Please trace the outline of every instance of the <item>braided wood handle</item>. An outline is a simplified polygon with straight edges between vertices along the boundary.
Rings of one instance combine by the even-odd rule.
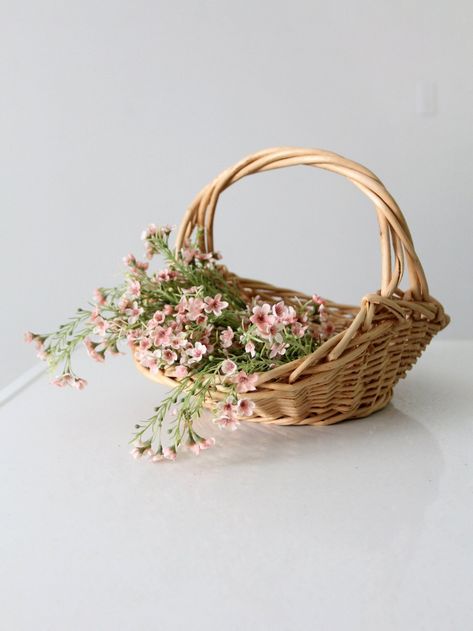
[[[359,164],[334,153],[319,149],[308,149],[289,147],[278,147],[264,150],[249,156],[230,168],[224,171],[200,192],[189,207],[182,221],[178,234],[176,246],[179,250],[197,226],[203,230],[201,247],[206,251],[214,251],[213,230],[215,211],[220,194],[227,188],[247,175],[289,166],[304,165],[321,168],[343,175],[368,196],[375,206],[380,228],[381,253],[382,259],[381,296],[391,298],[398,287],[402,278],[406,258],[410,285],[410,289],[404,295],[415,300],[426,300],[429,296],[428,286],[422,266],[417,256],[407,223],[398,205],[375,174]]]

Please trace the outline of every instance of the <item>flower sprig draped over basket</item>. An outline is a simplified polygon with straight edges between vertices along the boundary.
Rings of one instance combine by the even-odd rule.
[[[147,260],[161,254],[167,267],[152,273],[147,262],[138,261],[131,253],[124,260],[127,269],[123,284],[109,289],[97,288],[91,310],[82,309],[56,332],[47,335],[27,333],[27,340],[36,343],[39,355],[56,373],[53,384],[83,389],[87,382],[72,369],[71,354],[83,343],[92,359],[102,363],[108,354],[119,355],[121,342],[127,342],[140,366],[152,373],[173,376],[177,384],[148,420],[136,425],[133,454],[136,458],[146,455],[154,462],[167,458],[173,460],[179,448],[184,445],[196,454],[214,444],[214,437],[204,438],[197,433],[194,423],[210,400],[212,391],[219,388],[227,397],[213,405],[214,421],[220,428],[236,429],[240,418],[251,417],[255,404],[244,394],[255,390],[259,373],[313,353],[334,331],[323,301],[315,294],[311,300],[296,299],[287,305],[283,300],[270,304],[254,296],[247,304],[232,277],[219,262],[220,254],[203,252],[198,246],[201,236],[198,230],[194,241],[188,240],[176,254],[169,245],[171,229],[150,225],[143,235]]]

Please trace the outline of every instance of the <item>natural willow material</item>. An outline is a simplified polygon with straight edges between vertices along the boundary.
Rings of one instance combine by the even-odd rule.
[[[256,404],[255,414],[246,420],[287,425],[296,424],[327,425],[348,419],[364,417],[384,407],[391,399],[394,385],[413,365],[433,336],[448,324],[449,319],[440,303],[430,296],[424,271],[416,253],[407,223],[397,204],[379,179],[369,170],[353,161],[324,150],[280,147],[265,150],[250,156],[220,174],[198,194],[187,211],[181,224],[175,249],[180,250],[189,236],[201,228],[201,248],[208,253],[214,250],[213,227],[216,208],[220,194],[227,188],[247,175],[290,166],[303,165],[325,169],[344,176],[365,193],[375,206],[380,229],[382,264],[381,289],[363,296],[359,308],[327,301],[326,306],[337,333],[310,355],[260,374],[256,391],[244,395]],[[271,303],[282,299],[289,305],[297,296],[309,301],[309,296],[293,290],[279,288],[260,281],[240,278],[228,272],[229,276],[237,281],[243,298],[249,300],[256,295]],[[177,385],[176,379],[162,373],[154,374],[137,364],[139,370],[149,378],[173,386]],[[406,267],[409,280],[409,289],[403,292],[399,286]],[[212,393],[212,400],[222,400],[226,396],[223,386]]]

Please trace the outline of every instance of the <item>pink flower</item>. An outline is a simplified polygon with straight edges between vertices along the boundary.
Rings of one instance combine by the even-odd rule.
[[[214,437],[210,437],[199,441],[200,449],[203,450],[210,448],[214,446],[216,441]]]
[[[237,369],[237,365],[232,360],[228,359],[227,359],[222,362],[221,370],[224,375],[230,375],[234,374]]]
[[[144,271],[148,269],[149,265],[147,262],[143,262],[137,261],[135,263],[136,268]]]
[[[281,343],[272,344],[269,356],[270,358],[274,358],[279,355],[281,356],[285,354],[287,349],[290,345],[286,343],[286,344],[281,342]]]
[[[157,279],[161,282],[168,282],[173,280],[177,278],[177,273],[175,270],[171,270],[167,268],[158,273],[157,275]]]
[[[177,353],[172,350],[168,348],[169,349],[164,349],[162,352],[162,358],[166,363],[170,365],[174,363],[177,359]]]
[[[186,336],[184,332],[182,332],[175,335],[173,335],[170,339],[169,345],[175,350],[182,348],[186,345],[187,341]]]
[[[75,378],[71,383],[70,385],[79,390],[83,390],[87,385],[87,381],[85,379],[79,378]]]
[[[203,307],[204,303],[200,298],[190,298],[187,302],[187,306],[188,316],[189,320],[194,321],[202,314]]]
[[[331,335],[334,331],[335,328],[333,323],[329,321],[326,321],[323,326],[323,334],[327,337]]]
[[[256,390],[256,384],[258,380],[258,374],[248,374],[243,371],[241,371],[234,376],[232,380],[236,385],[237,393],[243,393]]]
[[[183,260],[187,263],[191,263],[198,254],[198,250],[192,246],[187,243],[185,248],[181,249],[181,253]]]
[[[136,259],[134,255],[130,253],[124,257],[123,258],[123,263],[128,267],[134,267],[136,263]]]
[[[104,362],[104,351],[99,351],[101,352],[96,351],[96,347],[100,345],[99,344],[92,342],[89,337],[84,339],[84,344],[90,357],[98,362]]]
[[[265,338],[273,338],[277,337],[280,330],[281,326],[279,323],[275,322],[274,323],[265,325],[265,326],[260,329],[260,334]]]
[[[130,303],[126,295],[122,295],[118,302],[118,307],[119,311],[124,312],[130,305]]]
[[[237,415],[242,416],[248,417],[253,415],[255,407],[255,403],[249,399],[243,398],[238,401],[237,408]]]
[[[94,290],[94,299],[97,305],[103,306],[106,302],[106,298],[103,292],[100,288],[98,288]]]
[[[135,280],[134,280],[129,283],[128,290],[128,294],[132,299],[135,298],[139,298],[141,293],[141,286],[139,281]]]
[[[174,461],[176,458],[176,449],[173,447],[165,447],[163,450],[163,457],[166,459]]]
[[[239,425],[239,421],[234,418],[223,415],[213,420],[218,425],[220,429],[228,429],[231,431],[235,431]]]
[[[292,324],[297,321],[297,314],[294,308],[295,307],[290,306],[288,307],[287,308],[286,313],[282,316],[281,321],[284,325],[287,325]]]
[[[146,353],[141,356],[137,355],[141,365],[148,369],[155,374],[159,372],[159,367],[158,360],[159,358],[157,354],[160,351],[156,351],[153,353]]]
[[[200,342],[196,342],[194,346],[187,351],[187,353],[191,359],[189,361],[189,365],[200,361],[207,352],[207,347]]]
[[[222,301],[221,298],[221,294],[218,294],[213,297],[207,297],[204,299],[205,303],[204,309],[206,313],[212,313],[217,317],[221,315],[223,309],[228,308],[228,302]]]
[[[137,447],[134,447],[131,452],[130,452],[133,458],[137,460],[141,458],[143,454],[143,450]]]
[[[144,351],[148,350],[151,346],[151,341],[148,339],[150,338],[142,338],[144,339],[140,340],[139,346],[140,350]]]
[[[252,341],[250,341],[245,344],[245,351],[250,354],[251,357],[255,357],[256,354],[255,345]]]
[[[142,240],[145,240],[151,236],[155,235],[158,231],[157,225],[153,224],[149,224],[147,228],[142,232],[141,237]]]
[[[74,378],[69,374],[67,373],[62,375],[61,375],[53,379],[51,383],[56,386],[61,388],[71,384]]]
[[[163,314],[167,316],[172,314],[174,310],[174,308],[172,305],[168,304],[165,304],[163,308]]]
[[[103,337],[110,326],[110,323],[102,318],[101,316],[97,316],[99,317],[95,317],[94,322],[95,324],[94,333]]]
[[[158,326],[154,333],[154,342],[155,346],[165,346],[169,345],[171,339],[172,331],[171,327],[166,328]]]
[[[322,298],[316,294],[315,293],[312,297],[313,302],[316,304],[321,305],[325,302],[323,298]]]
[[[226,330],[225,330],[221,333],[220,338],[222,348],[228,348],[232,345],[234,336],[234,332],[231,327],[227,326]]]
[[[138,320],[140,316],[144,311],[143,307],[139,307],[137,301],[133,302],[131,307],[125,309],[125,314],[128,318],[128,324],[135,324]]]
[[[297,337],[303,337],[308,327],[307,326],[303,326],[301,322],[296,322],[292,324],[291,329],[292,333]]]
[[[283,318],[286,314],[287,312],[287,308],[285,305],[284,301],[281,301],[273,305],[272,309],[273,315],[279,319]]]
[[[32,343],[35,338],[34,334],[32,332],[28,331],[24,333],[24,341],[27,343]]]
[[[188,369],[187,367],[183,365],[178,365],[175,370],[175,374],[177,378],[183,378],[187,376],[188,374]]]
[[[274,319],[270,314],[271,309],[269,304],[264,304],[261,306],[256,306],[252,308],[253,315],[249,318],[252,323],[256,325],[260,329],[264,329],[268,325],[273,323]]]
[[[227,417],[232,418],[236,412],[237,408],[234,403],[233,397],[229,396],[225,401],[218,402],[217,408],[220,414]]]

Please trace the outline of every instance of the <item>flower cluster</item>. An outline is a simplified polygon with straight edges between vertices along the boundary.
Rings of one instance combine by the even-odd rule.
[[[205,252],[200,246],[200,234],[176,253],[169,247],[170,227],[159,228],[151,224],[143,234],[146,261],[139,261],[132,253],[123,258],[126,269],[124,282],[117,287],[96,289],[90,310],[79,309],[76,315],[54,333],[46,335],[26,333],[26,339],[36,345],[39,357],[47,361],[56,374],[53,383],[58,386],[70,385],[82,390],[87,382],[74,373],[71,364],[71,354],[82,343],[93,360],[103,362],[108,354],[119,354],[124,342],[130,347],[137,362],[152,373],[174,378],[177,385],[155,410],[150,418],[136,425],[132,455],[136,458],[148,458],[153,462],[175,459],[179,449],[184,447],[195,454],[214,445],[214,438],[205,438],[196,433],[195,422],[205,406],[213,408],[215,426],[232,430],[237,428],[241,419],[251,417],[255,411],[255,403],[248,394],[256,391],[259,373],[313,352],[334,330],[323,301],[315,294],[311,300],[279,300],[272,304],[255,295],[250,302],[244,300],[237,284],[219,263],[220,254]],[[166,267],[156,272],[150,271],[150,262],[157,254],[164,258]],[[221,401],[215,402],[216,387],[226,393]]]

